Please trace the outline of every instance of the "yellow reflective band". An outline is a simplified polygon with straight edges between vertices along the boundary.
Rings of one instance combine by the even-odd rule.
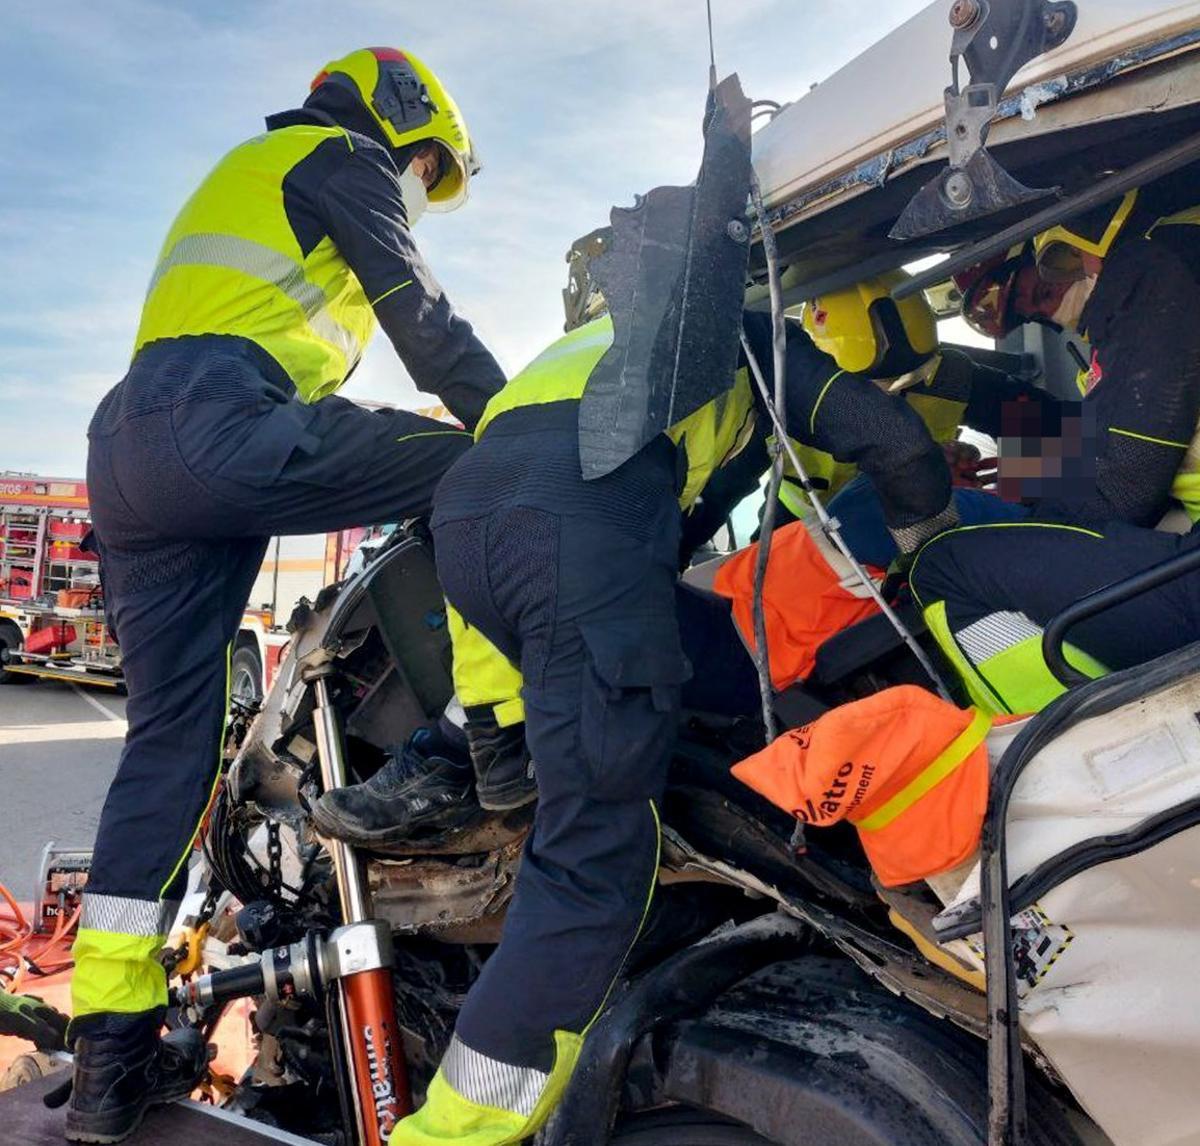
[[[362,345],[353,333],[338,323],[329,313],[329,301],[324,290],[307,279],[303,264],[262,243],[232,234],[208,233],[192,233],[181,237],[160,260],[154,270],[145,296],[148,300],[164,276],[174,269],[184,267],[207,267],[232,270],[272,285],[302,310],[309,325],[320,338],[339,348],[352,360],[361,355]]]
[[[1183,443],[1162,439],[1116,427],[1109,427],[1109,432],[1146,442],[1172,448],[1177,448],[1185,450],[1189,449],[1190,443]]]
[[[395,286],[384,292],[370,302],[373,307],[377,305],[386,298],[400,290],[412,285],[413,280],[409,279]]]
[[[156,957],[164,944],[165,936],[133,936],[80,927],[72,951],[75,967],[71,982],[73,1016],[77,1018],[96,1013],[138,1014],[167,1003],[165,970]]]
[[[1042,655],[1042,636],[1039,632],[978,662],[977,668],[980,675],[1004,701],[1009,711],[1016,713],[1035,713],[1068,690],[1050,670]],[[1107,675],[1108,668],[1068,642],[1063,643],[1063,654],[1069,664],[1093,679]]]
[[[437,436],[451,436],[472,438],[471,434],[464,430],[454,430],[449,429],[442,431],[425,431],[402,436],[396,439],[397,444],[412,440]]]
[[[1006,714],[1009,710],[962,652],[951,633],[946,615],[946,605],[944,601],[938,601],[923,609],[923,615],[928,628],[935,638],[939,647],[955,669],[964,685],[970,698],[976,706],[995,715]]]
[[[1194,523],[1200,519],[1200,472],[1184,472],[1182,466],[1172,483],[1171,492],[1172,496],[1181,503],[1190,520]]]
[[[532,1136],[545,1122],[563,1095],[577,1063],[582,1045],[582,1035],[557,1029],[554,1033],[555,1062],[532,1111],[527,1116],[503,1107],[477,1101],[457,1091],[447,1078],[446,1059],[430,1082],[425,1103],[415,1112],[399,1122],[389,1137],[389,1146],[515,1146]],[[503,1063],[480,1056],[484,1061],[480,1081],[485,1083],[491,1077],[502,1078],[505,1073],[514,1069]]]
[[[466,709],[489,707],[493,718],[500,727],[509,727],[524,721],[524,708],[521,693],[523,678],[518,667],[493,645],[479,629],[467,623],[453,606],[447,601],[447,618],[452,650],[452,675],[458,699]]]
[[[971,722],[959,736],[905,787],[869,816],[852,821],[860,831],[876,831],[886,827],[960,767],[984,740],[992,724],[992,715],[977,707]]]
[[[823,386],[813,407],[810,416],[810,433],[815,434],[815,422],[819,408],[828,390],[833,383],[846,372],[843,370],[837,370]]]
[[[810,508],[803,487],[797,482],[785,479],[781,483],[778,495],[779,502],[796,518],[800,519],[806,516]]]
[[[508,700],[494,703],[492,707],[493,716],[498,726],[502,728],[507,728],[525,722],[525,712],[522,698],[518,696]]]

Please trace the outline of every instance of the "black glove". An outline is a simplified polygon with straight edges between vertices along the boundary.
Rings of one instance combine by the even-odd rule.
[[[34,1043],[38,1050],[48,1052],[65,1050],[65,1034],[69,1018],[35,996],[16,995],[0,990],[0,1034],[25,1039]]]

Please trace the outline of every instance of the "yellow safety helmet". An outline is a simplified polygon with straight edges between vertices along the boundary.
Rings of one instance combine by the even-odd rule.
[[[1044,231],[1034,237],[1033,246],[1040,276],[1046,281],[1068,281],[1083,277],[1082,254],[1088,254],[1101,258],[1106,257],[1127,223],[1136,205],[1138,192],[1135,188],[1118,200],[1113,200],[1077,218]]]
[[[920,292],[897,302],[891,296],[891,290],[911,277],[900,269],[863,281],[852,287],[820,296],[805,304],[802,321],[805,329],[819,348],[833,357],[840,368],[853,373],[861,373],[877,378],[895,378],[918,369],[932,357],[938,346],[936,318],[925,296]]]
[[[402,148],[425,141],[437,142],[444,154],[441,177],[428,191],[429,210],[446,212],[458,208],[467,198],[470,178],[481,170],[464,120],[456,104],[434,72],[410,53],[393,48],[360,49],[327,64],[311,83],[312,90],[325,83],[335,83],[352,90],[381,127],[392,148]]]

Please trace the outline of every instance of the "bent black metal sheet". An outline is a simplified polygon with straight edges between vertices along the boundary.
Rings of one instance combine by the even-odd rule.
[[[633,207],[612,209],[613,240],[608,251],[592,262],[592,275],[606,299],[614,327],[614,341],[588,380],[579,411],[580,456],[585,480],[610,474],[658,434],[730,388],[736,367],[750,233],[746,218],[750,184],[750,102],[743,94],[736,74],[718,85],[706,110],[704,155],[696,182],[688,187],[661,186],[652,190]]]

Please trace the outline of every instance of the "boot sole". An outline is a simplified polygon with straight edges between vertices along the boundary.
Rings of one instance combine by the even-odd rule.
[[[487,811],[510,811],[524,806],[535,801],[538,795],[536,787],[530,788],[526,783],[512,785],[482,792],[477,788],[476,794],[479,805]]]
[[[140,1106],[131,1124],[123,1127],[117,1117],[129,1117],[127,1112],[116,1111],[106,1114],[85,1114],[80,1116],[68,1108],[64,1133],[66,1141],[107,1146],[123,1141],[139,1129],[148,1110],[155,1106],[170,1104],[187,1098],[199,1081],[184,1090],[161,1095]],[[71,1125],[77,1119],[89,1123],[107,1121],[110,1128],[92,1129],[85,1125]]]

